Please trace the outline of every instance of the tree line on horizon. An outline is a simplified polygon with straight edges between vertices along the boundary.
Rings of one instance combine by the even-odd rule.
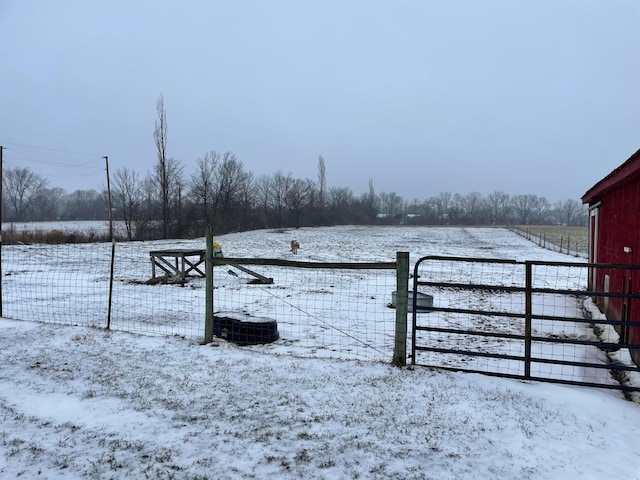
[[[445,191],[422,201],[408,202],[394,192],[376,193],[371,179],[368,192],[357,197],[349,187],[326,187],[324,180],[324,162],[321,156],[318,163],[319,181],[297,179],[280,171],[256,178],[251,172],[247,172],[234,154],[210,151],[198,160],[196,172],[187,179],[182,173],[182,164],[171,161],[171,174],[166,176],[166,193],[163,197],[157,171],[142,178],[136,171],[125,167],[116,171],[111,182],[113,219],[124,223],[126,240],[201,236],[206,226],[211,225],[218,234],[260,228],[284,228],[343,224],[422,225],[560,225],[586,226],[588,210],[579,202],[571,199],[551,204],[546,198],[531,194],[513,195],[498,191],[485,195],[475,192],[464,195]],[[2,222],[93,220],[109,220],[107,190],[79,190],[69,193],[60,188],[48,188],[48,181],[25,167],[6,170],[3,179]]]
[[[194,171],[190,176],[185,175],[184,163],[166,154],[167,130],[166,116],[162,95],[157,102],[158,119],[153,132],[158,159],[153,171],[144,177],[134,170],[125,167],[115,171],[111,181],[112,220],[123,222],[125,229],[124,240],[140,240],[166,238],[185,238],[201,236],[206,226],[211,226],[217,234],[262,228],[283,228],[345,224],[420,225],[568,225],[583,226],[587,224],[587,209],[580,202],[571,199],[551,204],[546,198],[531,194],[512,195],[499,191],[484,195],[475,191],[465,195],[445,191],[424,200],[407,201],[394,192],[375,192],[373,181],[369,180],[368,191],[358,196],[349,187],[327,187],[324,158],[318,158],[318,175],[316,180],[294,178],[292,174],[280,171],[257,177],[231,152],[222,153],[211,150],[197,160]],[[107,190],[79,190],[69,193],[60,188],[50,188],[46,179],[27,168],[15,167],[3,173],[2,208],[3,222],[71,220],[109,220]]]

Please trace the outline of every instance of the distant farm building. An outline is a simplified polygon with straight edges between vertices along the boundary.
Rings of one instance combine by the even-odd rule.
[[[640,261],[640,149],[625,162],[596,184],[583,195],[582,202],[589,206],[589,262],[625,265],[638,265]],[[608,268],[593,268],[590,273],[589,289],[593,291],[629,294],[640,294],[640,271]],[[609,320],[640,321],[640,299],[604,297],[597,301]],[[631,326],[619,332],[623,343],[640,344],[640,327]],[[632,356],[636,364],[640,365],[640,350],[631,350]]]

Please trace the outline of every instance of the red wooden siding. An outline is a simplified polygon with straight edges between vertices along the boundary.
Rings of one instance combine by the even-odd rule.
[[[598,209],[597,222],[597,233],[589,239],[591,243],[596,242],[596,262],[601,263],[609,263],[625,265],[640,265],[640,150],[623,164],[589,190],[582,198],[583,203],[588,203],[590,207]],[[640,273],[636,271],[601,269],[597,270],[595,286],[589,285],[597,291],[604,291],[606,275],[610,278],[608,292],[640,294]],[[601,299],[597,302],[609,319],[626,319],[640,322],[640,301],[616,298]],[[631,327],[627,333],[620,332],[627,336],[624,340],[629,343],[640,344],[640,327]],[[636,364],[640,365],[640,350],[632,350],[631,354]]]

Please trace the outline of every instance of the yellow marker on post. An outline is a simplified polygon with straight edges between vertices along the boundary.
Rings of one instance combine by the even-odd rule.
[[[221,258],[223,257],[223,253],[220,245],[217,241],[213,243],[213,254],[214,258],[217,257]]]

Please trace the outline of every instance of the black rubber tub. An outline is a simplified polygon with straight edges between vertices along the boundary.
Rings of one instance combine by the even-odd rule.
[[[222,311],[214,314],[213,326],[213,330],[214,335],[225,340],[240,344],[260,344],[275,342],[279,337],[276,320],[264,317],[254,317],[243,313],[235,312],[226,312]]]

